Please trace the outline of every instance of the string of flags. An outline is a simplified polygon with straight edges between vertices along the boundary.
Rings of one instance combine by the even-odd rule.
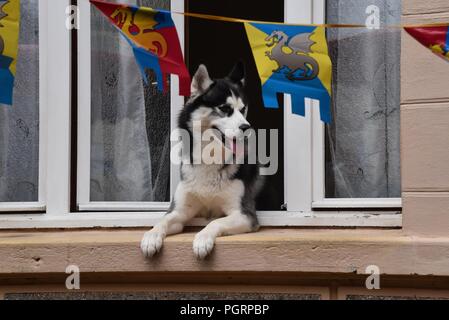
[[[294,114],[305,116],[305,98],[320,100],[320,115],[323,122],[327,123],[331,122],[331,95],[332,63],[329,56],[325,28],[362,28],[364,25],[300,25],[255,21],[225,17],[191,13],[179,13],[186,16],[230,22],[243,23],[257,68],[262,88],[263,102],[266,108],[279,108],[276,93],[289,93],[292,98],[292,110]],[[179,76],[179,95],[189,96],[191,79],[183,57],[180,43],[172,16],[173,12],[124,4],[111,3],[101,0],[89,0],[111,22],[131,46],[144,81],[148,82],[146,69],[152,70],[156,75],[159,91],[167,91],[167,75],[172,74]],[[0,104],[12,105],[12,96],[17,57],[20,15],[20,0],[0,0]],[[449,24],[433,24],[435,25],[385,26],[403,28],[415,39],[441,57],[449,61]]]

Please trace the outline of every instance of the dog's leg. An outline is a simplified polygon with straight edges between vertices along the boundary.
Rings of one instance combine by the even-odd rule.
[[[158,224],[155,225],[150,231],[146,232],[141,242],[141,249],[145,257],[151,257],[162,249],[163,242],[166,236],[182,232],[185,225],[188,221],[194,218],[200,208],[197,201],[180,190],[177,190],[176,194],[181,196],[176,197],[171,209]]]
[[[212,250],[214,246],[216,237],[227,235],[231,235],[252,232],[258,228],[256,218],[249,215],[243,214],[240,211],[236,211],[225,217],[217,219],[211,222],[201,231],[196,235],[193,244],[193,251],[197,258],[204,259]]]

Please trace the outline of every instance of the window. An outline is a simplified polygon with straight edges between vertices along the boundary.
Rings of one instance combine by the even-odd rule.
[[[400,95],[399,81],[400,77],[400,53],[401,33],[399,29],[383,29],[379,30],[330,28],[327,30],[330,54],[334,64],[333,93],[333,109],[334,121],[324,129],[325,151],[325,176],[324,187],[320,186],[315,197],[314,207],[345,206],[355,206],[399,207],[401,194],[400,171],[399,115]],[[325,9],[328,24],[363,24],[367,17],[376,11],[380,13],[381,24],[401,24],[401,3],[397,1],[381,1],[374,7],[370,1],[338,1],[327,1]]]
[[[147,86],[142,80],[130,46],[104,16],[95,7],[84,8],[90,15],[90,55],[83,63],[81,93],[86,95],[90,89],[90,104],[87,98],[82,98],[85,103],[81,108],[79,127],[80,136],[79,151],[84,157],[79,161],[78,206],[79,210],[112,210],[116,209],[135,210],[163,210],[167,208],[170,196],[170,93],[158,92],[156,78],[149,72],[150,80]],[[151,7],[170,9],[170,1],[150,1],[129,1],[128,3]],[[89,34],[82,34],[82,40],[87,44]]]
[[[179,178],[179,168],[169,162],[169,134],[176,125],[176,117],[185,100],[178,95],[177,76],[170,77],[170,93],[164,95],[155,89],[155,79],[147,85],[143,84],[129,46],[87,0],[78,0],[80,29],[73,32],[65,28],[65,17],[60,14],[70,4],[68,0],[62,0],[49,6],[47,0],[39,2],[40,18],[47,17],[44,29],[52,33],[40,33],[39,48],[40,56],[40,163],[44,163],[40,181],[46,194],[45,213],[0,216],[0,228],[15,227],[128,227],[153,225],[164,214]],[[401,225],[399,160],[398,65],[399,50],[397,34],[389,34],[376,30],[328,30],[330,52],[334,60],[334,123],[326,127],[319,121],[318,101],[307,100],[307,117],[292,115],[289,95],[278,97],[284,104],[284,109],[270,110],[263,108],[260,97],[260,88],[243,28],[238,24],[199,20],[174,14],[174,19],[191,73],[195,71],[199,63],[207,63],[212,75],[221,76],[239,57],[247,62],[252,108],[249,119],[258,128],[277,129],[280,148],[279,167],[276,175],[270,176],[258,214],[262,225],[278,226],[353,226],[397,227]],[[283,21],[297,23],[365,23],[367,3],[354,6],[353,1],[328,2],[321,0],[287,0],[263,6],[259,0],[232,3],[215,0],[185,1],[187,11],[262,20]],[[178,12],[185,10],[183,1],[166,0],[116,1],[169,9]],[[364,85],[364,97],[360,97],[359,81],[348,72],[348,63],[355,60],[366,75],[375,72]],[[365,37],[373,37],[381,44],[371,56],[366,54]],[[400,18],[400,7],[393,8],[389,1],[384,1],[392,23]],[[232,52],[222,50],[224,38],[237,44]],[[348,50],[353,40],[358,45],[357,50]],[[373,56],[377,59],[374,68],[369,64]],[[78,68],[71,70],[71,57]],[[75,93],[77,88],[77,104],[72,104]],[[70,49],[71,40],[76,40],[76,46]],[[345,32],[356,32],[349,39]],[[347,114],[358,118],[354,122]],[[205,223],[199,219],[192,224]],[[360,169],[365,180],[359,178]]]
[[[14,106],[0,105],[0,211],[7,210],[43,210],[45,189],[41,176],[43,172],[44,164],[41,158],[40,135],[43,131],[40,125],[40,119],[44,112],[43,108],[40,108],[40,101],[44,101],[39,79],[44,72],[40,73],[40,54],[39,45],[40,39],[39,34],[40,8],[38,0],[23,0],[21,4],[21,21],[19,37],[19,47],[13,99]]]

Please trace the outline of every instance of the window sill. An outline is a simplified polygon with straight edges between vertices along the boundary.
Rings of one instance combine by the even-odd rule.
[[[166,212],[83,212],[60,214],[36,213],[29,213],[25,214],[9,212],[8,214],[0,215],[0,230],[19,229],[92,228],[113,228],[117,227],[130,228],[140,228],[152,226],[160,220]],[[400,211],[387,211],[383,212],[375,211],[337,211],[301,212],[266,212],[257,212],[260,225],[268,227],[365,227],[398,228],[402,226],[402,215]],[[205,226],[208,222],[204,219],[195,219],[190,222],[190,226]]]
[[[438,238],[407,236],[400,230],[361,229],[351,230],[323,229],[319,230],[290,228],[286,229],[266,228],[257,233],[218,238],[214,253],[204,261],[197,261],[192,254],[192,243],[195,232],[189,232],[167,238],[162,252],[152,260],[145,260],[141,254],[139,247],[140,240],[145,230],[127,230],[24,232],[0,231],[0,275],[64,273],[67,265],[78,265],[82,273],[92,273],[195,272],[199,271],[230,272],[286,272],[364,274],[367,266],[377,264],[382,274],[395,275],[424,275],[449,276],[449,237]]]

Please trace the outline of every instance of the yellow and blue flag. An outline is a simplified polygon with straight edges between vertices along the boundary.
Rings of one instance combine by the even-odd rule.
[[[262,86],[263,101],[266,108],[279,108],[276,93],[286,93],[292,96],[292,112],[305,117],[305,98],[320,100],[320,110],[321,120],[327,123],[331,122],[331,88],[332,64],[329,56],[324,27],[253,23],[245,23],[245,28],[257,67]]]
[[[18,48],[20,14],[20,0],[0,0],[0,104],[12,105],[12,101],[14,82],[16,71],[16,67]]]

